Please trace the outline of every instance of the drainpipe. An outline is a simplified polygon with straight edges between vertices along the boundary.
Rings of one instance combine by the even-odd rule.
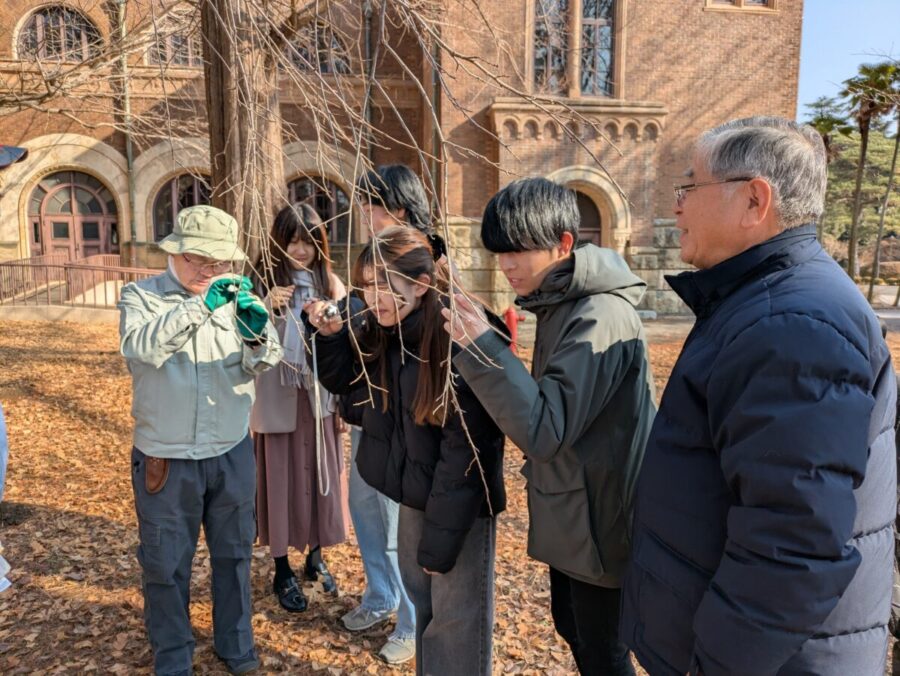
[[[127,35],[127,30],[125,20],[125,5],[128,0],[117,0],[118,14],[122,53],[121,60],[124,128],[126,155],[129,202],[130,248],[130,267],[137,267],[136,242],[137,244],[136,213],[136,192],[134,172],[134,162],[131,127],[132,122],[131,113],[129,72],[126,52],[124,48]]]
[[[372,60],[372,42],[371,38],[372,26],[371,28],[373,10],[371,0],[366,0],[364,6],[364,50],[366,62],[366,76],[367,86],[370,81],[374,67]],[[371,138],[371,125],[372,119],[371,92],[365,103],[364,117],[366,125],[366,135],[367,139],[366,148],[366,156],[371,164],[373,154]]]

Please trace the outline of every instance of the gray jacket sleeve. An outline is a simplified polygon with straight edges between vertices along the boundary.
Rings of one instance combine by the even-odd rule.
[[[164,314],[154,314],[144,301],[138,287],[134,285],[126,285],[122,290],[118,305],[120,312],[120,351],[126,359],[145,363],[155,367],[161,366],[171,354],[183,346],[196,330],[211,314],[200,296],[189,298]]]
[[[562,449],[569,447],[582,436],[587,428],[615,393],[627,372],[629,358],[627,354],[624,321],[613,316],[602,322],[593,316],[580,314],[577,305],[540,379],[535,380],[501,338],[491,332],[480,337],[473,346],[457,355],[453,361],[462,376],[502,431],[529,457],[537,461],[550,461]]]

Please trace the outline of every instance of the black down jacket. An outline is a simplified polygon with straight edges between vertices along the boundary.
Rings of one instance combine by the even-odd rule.
[[[632,561],[624,584],[621,634],[650,674],[760,675],[881,676],[884,667],[891,599],[896,483],[894,432],[896,384],[889,353],[875,316],[858,289],[816,241],[813,224],[785,232],[711,268],[668,280],[698,317],[673,370],[652,429],[636,491]]]
[[[386,350],[387,411],[383,409],[381,394],[373,389],[371,398],[366,378],[359,378],[363,368],[347,327],[334,336],[316,338],[317,361],[320,381],[328,390],[345,398],[343,409],[349,422],[362,426],[363,432],[356,460],[361,477],[374,488],[397,502],[425,513],[425,525],[417,556],[418,563],[429,570],[444,573],[452,569],[467,534],[477,517],[495,516],[505,509],[506,501],[502,472],[504,437],[461,377],[455,377],[456,393],[462,412],[448,416],[445,426],[419,425],[414,421],[413,408],[420,362],[408,353],[417,354],[423,313],[415,311],[403,321],[399,331],[390,332]],[[365,365],[369,381],[377,387],[383,382],[376,362]],[[479,471],[467,432],[477,449],[484,480]],[[373,321],[365,311],[365,321]]]

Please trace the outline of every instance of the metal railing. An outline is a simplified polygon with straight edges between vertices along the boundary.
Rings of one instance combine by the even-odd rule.
[[[132,268],[120,266],[118,255],[103,254],[70,261],[65,253],[8,261],[0,263],[0,305],[63,305],[102,308],[113,308],[118,301],[122,288],[125,284],[158,274],[159,270],[144,268]]]
[[[49,294],[61,285],[65,285],[65,273],[64,266],[69,260],[68,254],[53,254],[8,261],[0,263],[0,303],[4,303],[28,298],[39,290],[44,290]]]

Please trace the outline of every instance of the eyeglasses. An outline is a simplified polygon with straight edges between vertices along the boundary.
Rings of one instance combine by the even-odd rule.
[[[182,254],[185,261],[195,268],[204,272],[224,272],[231,269],[233,264],[232,261],[216,261],[212,263],[204,263],[196,258],[191,258],[186,254]]]
[[[754,177],[737,177],[722,180],[687,184],[674,187],[674,193],[677,206],[681,206],[688,193],[693,190],[705,186],[753,180]]]

